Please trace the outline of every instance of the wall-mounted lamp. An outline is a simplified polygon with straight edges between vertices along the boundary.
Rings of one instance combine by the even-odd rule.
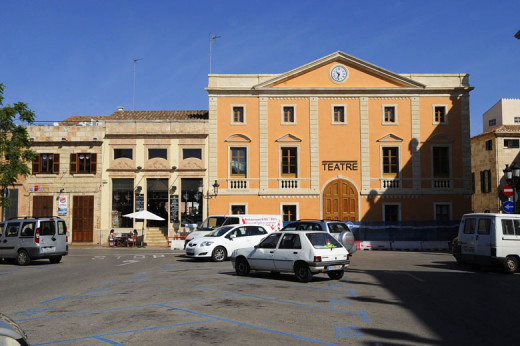
[[[137,186],[135,192],[136,190],[136,194],[138,194],[142,191],[142,187],[141,186]]]
[[[176,192],[177,187],[174,185],[172,185],[170,189],[170,193],[173,194]]]
[[[218,195],[218,191],[219,185],[216,179],[213,185],[212,185],[214,189],[214,193],[215,197]]]
[[[93,137],[93,139],[95,142],[98,138],[97,137]]]
[[[177,166],[172,166],[171,169],[173,171],[175,171],[177,168]]]
[[[137,172],[141,171],[142,169],[142,167],[141,166],[137,166]]]
[[[64,192],[64,188],[61,188],[59,192],[62,193]]]

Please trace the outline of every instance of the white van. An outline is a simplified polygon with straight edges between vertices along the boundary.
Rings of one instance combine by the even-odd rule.
[[[464,215],[459,226],[458,239],[458,243],[453,250],[453,254],[459,263],[478,265],[501,264],[507,272],[512,273],[518,271],[520,260],[520,215],[510,214],[472,213]]]
[[[283,218],[279,215],[243,214],[236,214],[234,215],[216,215],[210,216],[194,231],[187,236],[185,240],[185,246],[193,239],[207,235],[216,228],[227,225],[244,224],[252,224],[264,226],[269,233],[271,232],[278,231],[283,227]]]

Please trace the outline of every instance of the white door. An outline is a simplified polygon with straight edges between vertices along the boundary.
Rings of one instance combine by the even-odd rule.
[[[251,252],[247,259],[251,268],[259,270],[274,270],[275,266],[274,267],[273,256],[278,242],[282,234],[280,233],[273,233],[268,236],[256,246],[255,250]]]
[[[19,246],[19,239],[18,235],[20,223],[19,221],[13,221],[7,223],[4,230],[4,237],[0,245],[0,257],[4,256],[7,258],[15,258],[16,256],[17,250]]]
[[[464,223],[459,227],[462,227],[462,232],[459,232],[459,238],[458,240],[461,247],[461,255],[468,255],[473,256],[475,253],[475,242],[477,223],[477,217],[468,217],[464,219]]]
[[[491,218],[479,218],[478,221],[477,233],[475,237],[475,255],[480,256],[484,256],[488,257],[491,256],[491,228],[493,222]]]
[[[300,234],[291,233],[287,234],[284,234],[280,242],[278,247],[275,251],[273,259],[276,270],[283,271],[293,271],[293,266],[295,261],[300,257],[300,253],[302,250],[300,236]]]
[[[248,247],[249,237],[247,237],[246,227],[244,226],[236,228],[227,235],[226,236],[225,246],[228,254],[230,255],[234,250],[242,248]]]

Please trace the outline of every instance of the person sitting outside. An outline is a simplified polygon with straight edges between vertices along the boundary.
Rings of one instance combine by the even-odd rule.
[[[137,232],[134,228],[133,232],[128,235],[127,242],[128,245],[127,246],[131,247],[135,247],[137,243]]]
[[[112,247],[117,246],[117,238],[114,233],[114,229],[111,229],[109,236],[108,243],[109,241],[109,246]]]

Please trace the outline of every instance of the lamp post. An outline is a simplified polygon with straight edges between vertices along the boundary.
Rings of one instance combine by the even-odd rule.
[[[503,170],[506,182],[513,188],[513,213],[517,213],[516,198],[516,192],[517,190],[520,186],[520,166],[515,163],[517,162],[513,162],[510,167],[507,163],[506,168]]]
[[[201,184],[198,188],[198,195],[200,196],[201,200],[206,199],[206,208],[207,216],[209,216],[209,199],[214,198],[216,198],[218,194],[218,189],[220,185],[218,183],[216,179],[213,185],[212,184],[213,190],[213,196],[209,191],[209,187],[205,196],[204,193],[204,186]]]

